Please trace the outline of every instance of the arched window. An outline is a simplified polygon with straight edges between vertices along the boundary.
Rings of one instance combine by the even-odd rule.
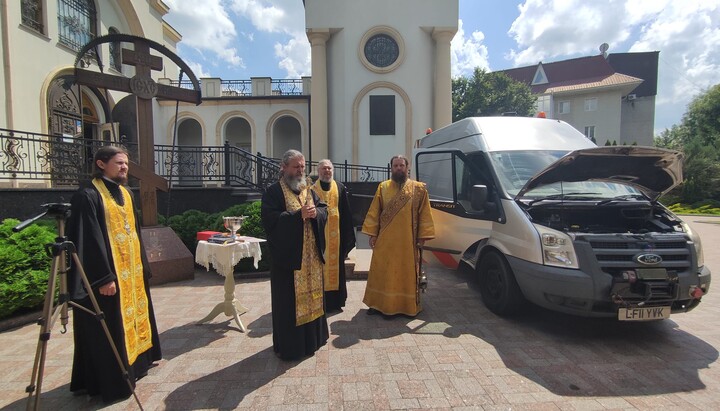
[[[96,8],[93,0],[58,0],[58,18],[59,42],[75,51],[79,51],[82,47],[96,36],[97,30],[97,17]]]
[[[120,42],[111,42],[109,45],[109,50],[110,54],[109,59],[110,67],[120,72],[122,71],[121,54],[121,46]],[[119,34],[119,31],[115,27],[110,27],[107,34]]]

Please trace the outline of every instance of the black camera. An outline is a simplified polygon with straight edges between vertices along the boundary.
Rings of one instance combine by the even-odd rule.
[[[13,232],[18,232],[22,230],[31,224],[35,221],[47,215],[54,217],[59,220],[68,218],[70,214],[70,210],[71,204],[67,203],[46,203],[41,206],[47,210],[42,213],[24,221],[19,224],[12,229]]]

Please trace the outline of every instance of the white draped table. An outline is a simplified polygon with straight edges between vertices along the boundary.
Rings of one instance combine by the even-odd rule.
[[[260,242],[266,241],[258,238],[239,236],[238,239],[243,241],[226,244],[218,244],[201,241],[197,244],[195,261],[209,271],[211,264],[220,275],[225,276],[224,289],[224,301],[220,303],[205,317],[197,322],[201,324],[211,320],[221,313],[234,318],[243,333],[246,329],[239,316],[248,311],[235,297],[234,267],[242,258],[254,258],[254,267],[258,269],[258,263],[261,258]]]

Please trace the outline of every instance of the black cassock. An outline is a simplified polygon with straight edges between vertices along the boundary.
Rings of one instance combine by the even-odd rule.
[[[352,220],[352,214],[346,187],[341,182],[336,182],[338,189],[338,209],[340,217],[339,236],[340,234],[340,255],[339,278],[339,290],[325,291],[325,304],[327,312],[337,311],[344,307],[347,299],[347,291],[345,265],[345,261],[350,251],[354,248],[356,243],[355,230]],[[326,191],[330,190],[330,183],[323,183],[321,180],[320,184],[322,189]]]
[[[278,356],[285,360],[296,360],[312,354],[326,343],[329,335],[326,315],[300,326],[296,326],[294,271],[301,268],[303,241],[303,222],[300,211],[287,212],[284,195],[279,182],[268,187],[262,198],[261,215],[263,226],[266,232],[269,249],[272,258],[271,269],[271,298],[273,333],[273,347]],[[317,208],[317,218],[310,219],[315,237],[315,244],[321,257],[324,249],[324,228],[327,216],[327,205],[321,202],[318,196],[310,190]]]
[[[117,278],[110,249],[103,205],[99,192],[91,184],[77,191],[73,196],[71,202],[71,214],[68,220],[66,233],[69,239],[74,242],[80,260],[102,312],[115,344],[128,372],[129,378],[134,386],[136,380],[147,374],[148,369],[154,361],[161,359],[161,349],[148,282],[151,276],[147,259],[142,244],[140,245],[145,277],[145,290],[149,304],[149,312],[152,331],[152,348],[139,355],[132,366],[128,365],[120,307],[119,291],[113,296],[104,296],[99,293],[99,287]],[[129,397],[131,393],[100,323],[94,316],[77,308],[73,308],[74,354],[70,389],[72,392],[86,390],[90,396],[101,395],[104,402],[111,402]],[[83,285],[79,271],[72,262],[68,278],[68,289],[74,301],[94,312],[92,304]],[[115,199],[122,205],[122,196],[118,184],[102,179],[106,186]],[[136,214],[136,231],[140,234],[139,221]]]

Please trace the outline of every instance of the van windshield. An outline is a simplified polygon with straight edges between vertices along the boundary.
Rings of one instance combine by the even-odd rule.
[[[568,151],[555,150],[557,151],[512,151],[492,152],[488,153],[503,190],[511,197],[516,197],[519,191],[524,187],[528,180],[555,162],[568,153]],[[524,198],[537,199],[563,194],[572,196],[574,194],[579,197],[598,199],[605,199],[631,195],[643,196],[641,192],[632,186],[618,183],[593,181],[584,181],[582,182],[563,182],[562,187],[560,182],[540,186],[525,193]]]

